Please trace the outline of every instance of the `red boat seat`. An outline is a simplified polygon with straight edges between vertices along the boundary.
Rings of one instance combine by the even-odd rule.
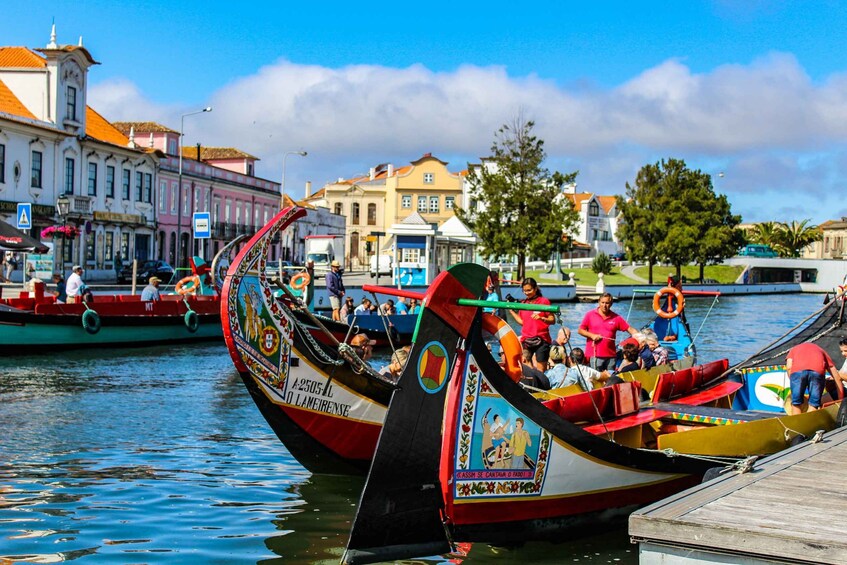
[[[35,307],[35,299],[27,297],[29,293],[21,293],[26,296],[19,298],[12,298],[5,300],[6,304],[14,308],[25,310],[33,310]]]
[[[116,295],[96,295],[94,298],[94,302],[98,303],[112,303],[116,302]]]
[[[118,300],[121,302],[131,302],[140,301],[140,295],[118,295]]]
[[[663,374],[659,376],[654,390],[652,399],[654,403],[667,401],[686,394],[694,388],[695,382],[695,378],[694,373],[691,368],[681,370]]]
[[[563,418],[573,423],[588,422],[596,422],[602,419],[618,417],[635,412],[639,409],[640,393],[641,385],[637,381],[620,383],[612,386],[592,390],[569,396],[552,399],[542,402],[545,406]]]

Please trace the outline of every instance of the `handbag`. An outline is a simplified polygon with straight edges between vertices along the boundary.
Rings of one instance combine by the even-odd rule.
[[[534,337],[529,337],[524,339],[523,344],[524,348],[531,349],[535,349],[539,347],[545,343],[543,339],[537,336],[532,336]]]

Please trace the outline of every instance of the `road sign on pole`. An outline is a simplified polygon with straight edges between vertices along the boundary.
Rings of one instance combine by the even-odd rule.
[[[211,229],[210,212],[197,212],[193,214],[193,221],[194,239],[211,239]]]
[[[17,228],[21,230],[28,230],[32,228],[32,214],[31,203],[17,203]]]

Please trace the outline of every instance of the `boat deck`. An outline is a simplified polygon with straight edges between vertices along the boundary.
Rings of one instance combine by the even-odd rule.
[[[847,563],[847,483],[842,474],[847,465],[847,427],[825,434],[820,443],[808,442],[757,462],[752,471],[740,474],[733,472],[637,511],[629,518],[629,534],[639,544],[640,563],[685,564],[706,563]]]

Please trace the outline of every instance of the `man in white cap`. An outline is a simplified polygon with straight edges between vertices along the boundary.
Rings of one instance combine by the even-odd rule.
[[[341,265],[337,260],[333,260],[330,265],[331,269],[326,276],[326,287],[329,297],[332,313],[332,319],[336,321],[341,321],[340,314],[340,310],[342,301],[345,291],[340,270]]]
[[[81,302],[81,290],[84,285],[82,277],[84,270],[80,265],[74,265],[72,269],[72,273],[68,278],[66,284],[67,304]]]
[[[161,300],[160,291],[159,293],[158,287],[161,281],[158,277],[154,276],[149,278],[149,283],[143,290],[141,296],[141,302],[153,301],[153,302]]]

